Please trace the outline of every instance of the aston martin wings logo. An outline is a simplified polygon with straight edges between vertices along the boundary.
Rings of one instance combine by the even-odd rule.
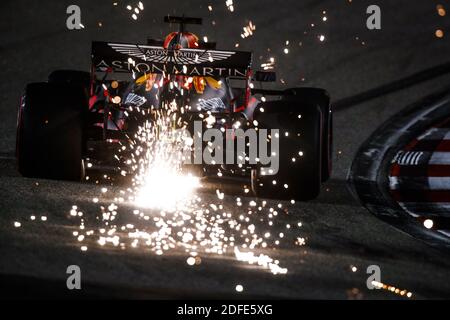
[[[225,60],[234,55],[236,52],[226,51],[193,49],[168,50],[161,47],[140,45],[107,43],[109,46],[119,53],[151,62],[160,63],[173,63],[183,65],[193,65],[216,61]]]

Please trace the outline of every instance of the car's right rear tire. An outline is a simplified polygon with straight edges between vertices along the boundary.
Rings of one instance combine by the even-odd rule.
[[[84,90],[80,87],[62,83],[35,83],[27,85],[19,108],[17,128],[16,154],[19,172],[24,176],[37,178],[56,179],[78,181],[82,179],[84,173],[82,160],[83,148],[83,117],[88,105]]]
[[[258,197],[306,201],[316,198],[320,194],[322,167],[322,134],[323,127],[321,110],[314,102],[306,103],[299,99],[291,99],[287,100],[271,101],[258,104],[253,118],[257,120],[259,129],[280,129],[279,138],[271,136],[272,144],[275,138],[279,140],[279,150],[277,155],[279,163],[278,172],[271,172],[262,165],[252,170],[251,182],[253,191]]]

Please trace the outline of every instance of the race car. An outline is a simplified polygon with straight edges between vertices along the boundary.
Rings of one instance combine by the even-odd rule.
[[[279,150],[276,154],[278,162],[277,170],[267,170],[267,164],[249,161],[241,162],[237,165],[221,164],[220,169],[224,176],[249,179],[255,196],[283,199],[309,200],[318,197],[322,182],[329,179],[331,172],[332,136],[332,114],[329,95],[325,90],[316,88],[293,88],[285,90],[275,90],[263,89],[263,83],[277,81],[273,71],[252,71],[251,66],[252,52],[217,50],[215,43],[203,42],[194,34],[185,30],[186,24],[201,24],[203,19],[167,16],[165,22],[180,25],[179,31],[170,33],[164,40],[147,40],[147,44],[131,44],[107,42],[92,42],[92,71],[59,70],[52,72],[46,82],[27,84],[18,109],[16,152],[19,173],[26,177],[80,181],[84,178],[87,164],[102,168],[120,169],[119,161],[113,150],[124,141],[131,139],[145,117],[151,118],[164,104],[173,101],[182,106],[186,106],[179,118],[186,128],[192,131],[192,124],[197,120],[214,119],[208,122],[208,127],[234,128],[262,130],[278,130],[275,138],[268,135],[268,140],[278,139]],[[204,176],[212,174],[218,165],[196,164]],[[150,111],[131,117],[127,111],[133,109]]]

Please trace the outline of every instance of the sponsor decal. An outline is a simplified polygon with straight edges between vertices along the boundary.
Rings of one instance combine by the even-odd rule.
[[[201,64],[201,63],[217,61],[228,59],[230,57],[235,54],[235,52],[227,51],[207,50],[191,49],[169,50],[160,47],[135,45],[131,44],[119,44],[109,43],[108,45],[116,51],[116,52],[141,59],[149,62],[168,63],[172,63],[184,65]]]
[[[142,73],[173,74],[177,74],[189,76],[200,76],[223,77],[246,77],[246,70],[239,68],[231,68],[213,67],[199,66],[187,67],[178,65],[147,62],[139,62],[134,65],[131,61],[115,60],[109,62],[106,60],[102,60],[95,64],[95,68],[97,72],[105,72],[111,69],[117,72],[131,72],[133,71]]]
[[[215,112],[220,111],[222,111],[226,109],[226,107],[222,100],[223,99],[218,98],[204,99],[200,98],[197,103],[197,106],[198,110],[209,111]]]

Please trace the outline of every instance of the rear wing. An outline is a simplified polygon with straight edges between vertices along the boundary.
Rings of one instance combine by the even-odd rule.
[[[176,74],[190,76],[235,77],[246,77],[251,64],[252,56],[251,52],[211,50],[207,49],[189,49],[169,50],[159,46],[102,42],[92,42],[92,65],[94,72],[99,73],[109,72],[128,73],[155,73]]]

